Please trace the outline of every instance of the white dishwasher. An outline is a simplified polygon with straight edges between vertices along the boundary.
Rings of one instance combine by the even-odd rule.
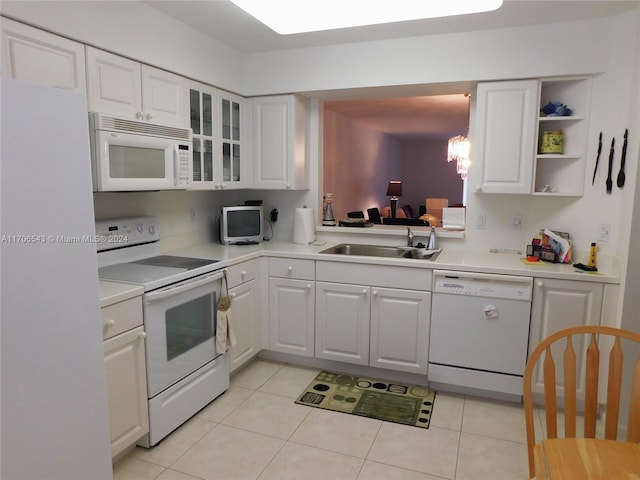
[[[433,270],[432,304],[428,375],[430,384],[436,388],[440,385],[451,391],[481,394],[518,401],[522,394],[522,379],[527,357],[533,279],[529,277],[450,271]]]

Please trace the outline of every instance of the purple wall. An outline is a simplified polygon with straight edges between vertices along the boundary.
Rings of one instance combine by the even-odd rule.
[[[323,193],[333,193],[333,210],[336,220],[346,218],[349,211],[362,210],[367,217],[366,209],[374,207],[382,208],[390,202],[386,194],[388,181],[401,178],[401,165],[393,160],[400,157],[401,148],[398,140],[363,126],[331,111],[324,110],[324,128]]]
[[[462,203],[463,193],[463,182],[461,178],[456,172],[456,166],[454,162],[448,163],[446,159],[447,153],[447,140],[431,139],[423,140],[404,140],[401,144],[401,156],[403,191],[403,197],[399,200],[400,205],[410,204],[416,213],[419,205],[424,205],[426,197],[448,198],[450,205]]]
[[[346,217],[348,211],[361,210],[366,214],[366,208],[376,207],[380,209],[390,203],[386,191],[389,180],[401,180],[403,184],[403,194],[398,203],[399,207],[409,203],[417,216],[419,206],[424,204],[426,197],[447,197],[450,205],[462,202],[463,182],[455,171],[455,164],[446,162],[447,140],[403,140],[378,132],[331,111],[324,110],[324,123],[323,193],[333,193],[333,210],[336,221]]]

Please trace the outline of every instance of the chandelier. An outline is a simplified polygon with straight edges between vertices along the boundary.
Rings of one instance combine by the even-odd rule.
[[[449,162],[456,161],[456,172],[461,175],[462,180],[466,180],[469,166],[470,166],[470,142],[468,138],[469,128],[469,120],[467,126],[467,136],[458,135],[449,139],[448,142],[448,148],[447,161]],[[464,94],[468,99],[469,106],[468,107],[469,116],[470,114],[470,94]]]
[[[448,140],[448,150],[447,161],[450,162],[455,161],[457,166],[456,170],[464,181],[467,177],[468,170],[470,163],[469,155],[470,149],[470,143],[467,137],[459,135]]]

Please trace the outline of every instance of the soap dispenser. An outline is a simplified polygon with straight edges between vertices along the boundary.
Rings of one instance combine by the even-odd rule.
[[[437,243],[437,239],[435,229],[432,225],[429,237],[427,249],[431,250],[435,250],[438,248]]]

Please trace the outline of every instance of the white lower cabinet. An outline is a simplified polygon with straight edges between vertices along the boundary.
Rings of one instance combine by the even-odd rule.
[[[149,432],[145,355],[145,334],[143,326],[141,297],[136,297],[131,299],[102,308],[101,313],[103,323],[104,355],[106,377],[110,436],[112,457],[117,455]]]
[[[375,367],[420,374],[427,374],[430,320],[431,294],[428,290],[431,283],[431,270],[399,267],[327,262],[316,262],[316,357]],[[345,283],[327,282],[337,277]]]
[[[256,260],[252,260],[232,267],[228,271],[229,294],[231,301],[231,316],[237,343],[230,351],[230,372],[243,365],[259,353],[261,346],[261,319],[259,313],[259,290],[256,278]]]
[[[323,282],[316,282],[316,317],[315,340],[315,356],[319,358],[334,360],[363,365],[369,365],[370,309],[370,286],[340,284]]]
[[[314,357],[314,302],[315,298],[314,261],[310,260],[304,260],[269,258],[269,349],[273,351],[311,357]]]
[[[529,343],[529,353],[545,338],[560,329],[574,326],[585,325],[600,325],[604,285],[602,283],[562,280],[543,278],[535,278],[534,284]],[[577,366],[581,370],[577,372],[578,384],[578,395],[584,394],[584,386],[585,377],[583,369],[586,364],[586,355],[587,343],[585,339],[580,344],[574,343],[573,347],[577,356]],[[552,350],[558,376],[558,395],[563,394],[561,373],[563,369],[563,360],[562,353],[565,345],[560,345]],[[533,392],[543,394],[543,375],[542,368],[538,368],[534,375]]]
[[[370,347],[370,365],[377,367],[422,374],[427,374],[428,356],[428,344],[430,325],[431,293],[425,291],[403,290],[384,288],[372,288]]]

